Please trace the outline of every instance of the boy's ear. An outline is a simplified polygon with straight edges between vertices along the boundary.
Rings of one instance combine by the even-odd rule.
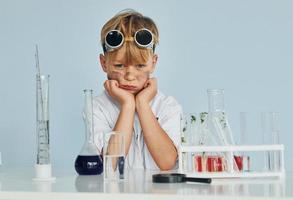
[[[154,56],[153,54],[152,63],[152,68],[151,73],[153,73],[155,69],[158,58],[158,56],[156,53]]]
[[[104,72],[107,72],[106,61],[106,59],[104,55],[102,54],[100,54],[99,59],[100,59],[100,63]]]

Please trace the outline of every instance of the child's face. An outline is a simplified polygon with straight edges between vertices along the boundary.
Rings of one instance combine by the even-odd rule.
[[[149,57],[145,63],[127,63],[125,57],[125,47],[118,50],[116,57],[113,59],[106,59],[104,55],[100,55],[101,66],[102,64],[103,69],[107,74],[108,80],[114,80],[118,81],[120,88],[128,91],[133,94],[137,94],[143,89],[146,82],[149,78],[150,74],[154,71],[155,65],[157,61],[157,55],[153,55]]]

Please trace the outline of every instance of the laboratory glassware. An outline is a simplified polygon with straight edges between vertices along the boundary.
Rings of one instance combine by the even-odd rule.
[[[214,139],[213,143],[219,145],[232,145],[234,144],[234,140],[232,134],[231,128],[230,128],[224,106],[224,90],[222,89],[209,89],[207,90],[208,96],[209,107],[208,118],[208,127],[212,134]]]
[[[103,171],[103,159],[102,159],[100,151],[95,143],[94,139],[94,135],[93,102],[93,90],[90,90],[86,89],[85,91],[84,89],[85,105],[84,113],[85,133],[85,140],[82,148],[80,152],[75,161],[75,168],[76,172],[80,175],[97,175],[102,173]]]
[[[231,128],[228,122],[227,115],[225,111],[224,96],[224,90],[222,89],[209,89],[207,90],[208,98],[208,109],[207,126],[209,137],[209,141],[205,141],[207,145],[235,145],[234,139],[232,133]],[[239,159],[237,159],[237,155],[235,155],[233,160],[234,166],[233,168],[237,171],[239,170],[241,164]],[[226,160],[232,160],[230,159],[225,159],[231,155],[227,154],[223,154],[219,152],[219,156],[224,159],[222,163],[226,163]],[[226,169],[224,165],[222,168]],[[227,170],[231,171],[232,169],[227,169]]]
[[[180,122],[181,130],[181,143],[184,145],[197,145],[199,141],[198,134],[198,124],[199,122],[198,117],[196,113],[188,113],[190,114],[184,113],[186,114],[181,115],[181,124]]]
[[[262,112],[261,115],[261,125],[263,140],[263,145],[279,144],[279,136],[280,132],[279,127],[279,113],[277,112]],[[280,152],[265,152],[264,161],[264,169],[270,171],[278,171],[280,167],[281,157],[279,153]]]
[[[184,145],[197,145],[198,141],[197,140],[197,135],[198,122],[196,113],[190,113],[188,114],[186,113],[181,115],[180,127],[181,135],[181,144]],[[184,155],[186,161],[184,164],[184,168],[185,166],[186,170],[191,171],[194,167],[192,166],[193,162],[192,160],[193,160],[194,155],[188,153]]]
[[[104,165],[104,180],[115,180],[117,181],[126,179],[125,178],[125,145],[124,134],[121,132],[113,131],[108,133],[104,133],[103,151]]]
[[[37,158],[35,168],[36,172],[36,176],[33,180],[53,180],[56,178],[52,176],[52,168],[50,160],[50,143],[49,120],[49,75],[41,75],[40,70],[38,51],[38,46],[36,46],[36,52],[35,56],[36,60],[36,67],[37,71],[36,80],[36,121],[37,143]]]
[[[240,118],[240,132],[238,144],[241,145],[248,145],[248,131],[252,131],[248,129],[248,116],[249,116],[247,112],[240,112],[239,116]],[[235,157],[236,161],[238,158],[238,163],[242,163],[242,164],[239,169],[239,170],[246,171],[250,171],[250,156],[246,154],[248,153],[246,152],[242,152],[240,155]]]
[[[183,145],[187,145],[187,132],[188,126],[186,116],[185,114],[181,114],[180,117],[180,128],[181,140],[181,144]]]
[[[37,140],[37,144],[38,148],[37,153],[37,164],[50,164],[50,151],[49,144],[50,146],[49,133],[49,75],[45,76],[46,75],[41,75],[40,78],[37,74],[37,85],[39,85],[37,89],[38,93],[37,98],[37,134],[38,132]]]

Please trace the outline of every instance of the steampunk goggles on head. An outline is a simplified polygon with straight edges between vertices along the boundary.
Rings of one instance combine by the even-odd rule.
[[[154,53],[155,48],[154,39],[153,33],[149,30],[145,28],[142,28],[135,32],[134,36],[132,37],[127,37],[125,38],[122,32],[118,30],[111,30],[106,34],[103,45],[102,44],[104,53],[113,51],[120,48],[126,41],[134,41],[136,45],[140,48],[152,49]]]

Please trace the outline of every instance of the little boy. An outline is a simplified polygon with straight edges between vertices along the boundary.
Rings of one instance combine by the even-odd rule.
[[[158,43],[158,30],[153,20],[133,10],[124,10],[116,15],[105,24],[101,31],[101,41],[104,53],[100,55],[100,62],[103,70],[107,75],[107,79],[104,83],[105,91],[99,96],[94,98],[94,129],[95,141],[101,151],[103,148],[103,133],[114,131],[124,133],[126,157],[125,162],[127,168],[138,168],[168,170],[175,168],[177,161],[177,148],[180,143],[180,117],[182,112],[182,108],[173,97],[168,97],[158,91],[156,78],[150,78],[151,74],[154,72],[158,57],[155,53],[155,48]]]

